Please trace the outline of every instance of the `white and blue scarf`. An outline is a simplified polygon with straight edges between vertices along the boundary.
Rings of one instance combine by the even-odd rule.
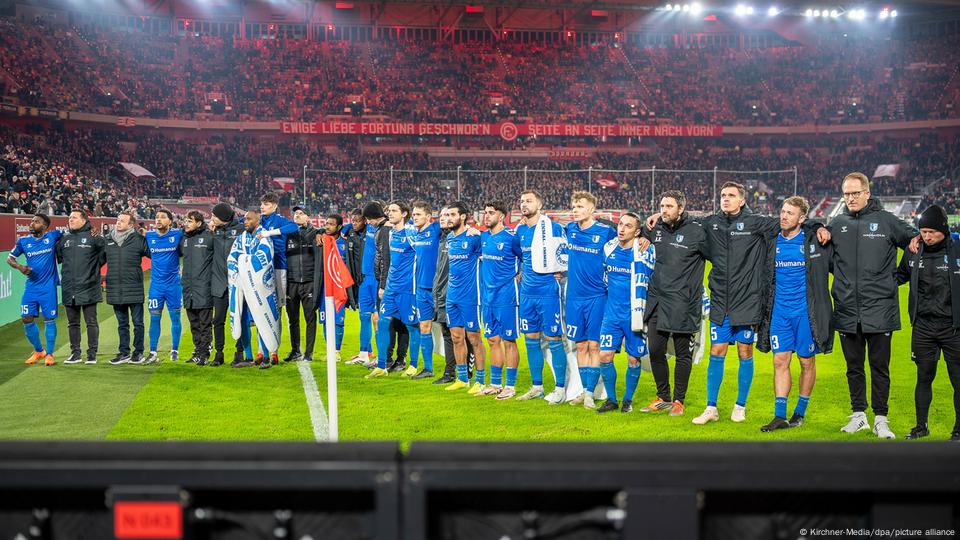
[[[553,222],[545,216],[541,215],[535,228],[531,246],[531,260],[534,271],[538,273],[554,273],[567,271],[567,240],[565,234],[554,236]]]
[[[279,348],[279,343],[281,335],[280,310],[276,287],[273,263],[273,242],[268,238],[256,238],[264,230],[258,227],[254,233],[244,232],[235,240],[228,259],[228,273],[231,333],[234,339],[239,339],[244,325],[249,323],[242,316],[245,304],[258,330],[258,335],[269,352],[276,352]]]

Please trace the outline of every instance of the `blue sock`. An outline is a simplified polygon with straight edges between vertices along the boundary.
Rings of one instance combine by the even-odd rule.
[[[416,368],[418,366],[418,362],[421,345],[421,336],[418,325],[406,325],[409,333],[409,365]]]
[[[249,325],[243,323],[241,333],[241,343],[243,348],[244,354],[244,359],[249,361],[253,359],[253,356],[251,340],[251,334]]]
[[[172,341],[171,350],[179,350],[179,346],[182,330],[181,317],[181,313],[180,309],[169,309],[169,314],[171,321],[171,335]]]
[[[149,330],[150,352],[157,352],[161,329],[161,313],[150,312],[150,325]]]
[[[711,355],[709,361],[707,372],[707,405],[716,407],[718,399],[719,391],[723,379],[724,369],[724,357]]]
[[[482,384],[485,384],[486,379],[485,374],[485,369],[481,368],[477,368],[475,371],[475,382]]]
[[[44,332],[46,340],[47,354],[52,354],[55,349],[55,345],[57,333],[56,320],[44,320],[45,325]]]
[[[509,368],[509,366],[506,370],[506,379],[505,386],[510,387],[514,387],[516,383],[518,368]]]
[[[371,342],[373,329],[371,317],[371,313],[360,313],[360,331],[359,335],[360,347],[360,352],[372,352]]]
[[[390,336],[390,330],[389,330],[391,319],[386,317],[380,319],[376,333],[376,342],[378,353],[377,360],[379,369],[385,369],[387,358],[389,354]]]
[[[424,334],[421,334],[421,340],[420,345],[424,369],[431,372],[433,371],[433,351],[434,345],[432,333],[428,333]]]
[[[589,391],[592,392],[594,391],[599,383],[601,376],[602,372],[601,368],[597,367],[589,367],[590,379],[590,384]]]
[[[783,396],[777,396],[775,399],[775,416],[781,418],[786,419],[787,397]]]
[[[500,386],[502,383],[502,378],[503,370],[502,366],[498,366],[492,365],[490,369],[491,371],[490,383],[494,386]]]
[[[540,338],[536,338],[524,337],[526,348],[528,361],[531,374],[531,381],[533,386],[542,386],[543,383],[542,376],[544,361],[543,353],[540,346],[541,342]]]
[[[635,366],[628,366],[626,373],[626,385],[623,399],[626,400],[632,401],[641,373],[641,365]]]
[[[44,350],[40,338],[39,329],[35,321],[28,324],[24,324],[24,329],[27,339],[34,348],[34,352],[40,352]],[[51,350],[48,354],[52,354]]]
[[[578,366],[578,370],[582,386],[586,392],[588,390],[590,374],[590,368],[587,366]]]
[[[800,395],[797,404],[795,408],[794,413],[800,416],[805,416],[806,409],[810,400],[810,396],[806,396]]]
[[[457,364],[456,369],[458,380],[465,383],[469,382],[468,375],[468,369],[466,364]]]
[[[745,359],[741,359],[738,371],[738,395],[736,403],[741,407],[745,407],[752,382],[754,371],[753,357]]]
[[[336,325],[335,330],[336,351],[340,351],[342,347],[343,338],[344,338],[345,327],[342,325]]]
[[[564,349],[562,339],[556,340],[547,340],[548,347],[551,353],[551,362],[555,372],[556,386],[564,389],[566,381],[567,357],[566,353]]]
[[[599,369],[604,381],[604,387],[606,391],[608,401],[612,401],[613,403],[617,403],[616,392],[616,387],[617,373],[613,362],[604,362],[600,364]]]

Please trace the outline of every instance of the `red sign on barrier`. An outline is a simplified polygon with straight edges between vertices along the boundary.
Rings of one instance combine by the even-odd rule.
[[[178,502],[119,502],[114,503],[114,526],[115,536],[118,540],[151,539],[179,539],[183,537],[183,523],[182,508]]]
[[[723,133],[723,127],[706,125],[588,124],[541,124],[508,122],[493,124],[460,124],[417,122],[401,122],[397,123],[328,121],[318,122],[284,121],[279,124],[284,134],[357,135],[408,135],[497,136],[509,141],[521,136],[594,137],[720,137]]]

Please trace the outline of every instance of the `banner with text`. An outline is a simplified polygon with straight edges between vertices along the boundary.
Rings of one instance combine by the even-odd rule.
[[[695,125],[599,124],[516,124],[508,122],[493,124],[458,124],[415,122],[388,123],[380,122],[346,122],[340,121],[306,122],[282,121],[279,126],[284,134],[351,135],[473,136],[498,136],[510,142],[520,136],[597,137],[720,137],[723,133],[723,126]]]

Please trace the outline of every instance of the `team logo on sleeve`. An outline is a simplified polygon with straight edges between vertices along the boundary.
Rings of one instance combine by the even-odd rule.
[[[198,240],[198,244],[203,244],[204,240],[205,239],[201,238]]]
[[[872,232],[876,232],[878,229],[878,223],[870,223],[869,226],[869,230]]]

